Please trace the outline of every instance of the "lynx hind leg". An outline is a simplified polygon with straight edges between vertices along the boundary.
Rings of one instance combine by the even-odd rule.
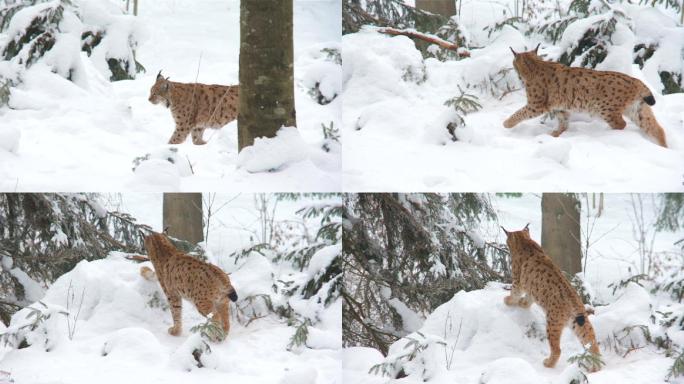
[[[522,108],[517,111],[507,119],[503,122],[504,128],[511,128],[523,121],[539,116],[543,113],[543,108],[532,107],[528,104]]]
[[[191,131],[192,140],[193,144],[198,145],[203,145],[207,143],[205,142],[203,138],[203,134],[205,130],[205,128],[196,128]]]
[[[180,296],[171,296],[173,297],[168,297],[169,305],[170,303],[173,322],[173,326],[168,329],[169,334],[175,336],[179,336],[182,331],[182,300]]]
[[[646,134],[655,139],[660,146],[667,148],[666,137],[664,130],[657,121],[650,107],[642,101],[637,101],[627,108],[625,112],[629,119],[639,126]]]
[[[600,356],[600,351],[596,339],[594,330],[591,324],[588,319],[586,314],[584,315],[580,315],[575,318],[573,322],[573,330],[575,334],[581,343],[585,346],[590,345],[589,349],[592,354]],[[599,370],[601,366],[593,366],[590,372],[594,372]]]
[[[211,313],[211,321],[225,330],[223,326],[223,316],[222,312],[219,307],[218,303],[215,305],[211,300],[202,299],[195,302],[196,308],[201,315],[208,318]],[[219,340],[212,340],[215,341],[221,341]]]
[[[620,130],[625,129],[626,123],[621,113],[608,112],[604,113],[599,114],[603,120],[607,122],[612,129]]]
[[[554,368],[559,359],[561,350],[560,347],[560,340],[562,332],[564,327],[564,323],[553,317],[547,317],[547,335],[550,348],[550,354],[543,362],[545,367]]]
[[[558,121],[558,125],[557,129],[552,132],[550,136],[556,137],[560,136],[563,132],[567,130],[568,126],[569,117],[569,113],[566,111],[557,111],[556,110],[555,115]]]
[[[227,335],[230,329],[229,309],[229,305],[228,298],[221,298],[216,304],[216,310],[218,318],[225,333]]]

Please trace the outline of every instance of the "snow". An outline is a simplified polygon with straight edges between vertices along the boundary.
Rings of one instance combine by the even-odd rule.
[[[404,191],[564,191],[641,192],[682,191],[682,165],[684,161],[684,117],[680,107],[684,101],[683,94],[661,95],[662,85],[657,71],[666,68],[682,70],[681,50],[684,45],[684,29],[671,19],[674,15],[646,6],[611,4],[617,9],[621,9],[635,25],[634,32],[618,22],[611,51],[598,69],[624,72],[642,80],[655,93],[656,101],[653,111],[666,133],[669,148],[661,148],[630,121],[624,130],[612,130],[603,120],[578,113],[571,114],[568,130],[556,139],[548,134],[557,128],[557,120],[539,118],[526,121],[511,129],[503,128],[502,121],[526,104],[525,92],[512,66],[513,58],[509,46],[518,51],[534,48],[540,40],[538,35],[526,36],[508,24],[490,36],[483,28],[510,17],[515,2],[472,0],[463,2],[458,20],[472,35],[474,48],[470,49],[471,57],[456,61],[423,60],[411,40],[403,36],[388,37],[368,27],[342,37],[343,81],[344,189],[361,192]],[[459,95],[459,87],[468,93],[476,95],[484,108],[464,116],[465,126],[455,128],[456,142],[446,130],[446,123],[457,120],[452,108],[444,106],[445,101]],[[592,23],[606,16],[600,15],[576,21],[568,27],[557,46],[543,41],[539,52],[549,60],[557,58]],[[662,45],[642,70],[631,63],[633,44],[651,40]],[[652,24],[662,18],[670,21]]]
[[[21,74],[22,84],[12,89],[9,109],[3,107],[0,131],[0,189],[17,191],[198,191],[336,191],[341,189],[341,150],[324,151],[323,124],[341,127],[341,101],[339,97],[326,105],[319,105],[308,92],[311,81],[320,81],[320,89],[327,96],[340,92],[340,66],[333,65],[321,50],[339,48],[341,0],[295,1],[294,17],[296,102],[298,138],[289,137],[288,144],[298,144],[287,165],[274,172],[252,172],[238,165],[237,123],[233,122],[219,130],[209,130],[205,135],[208,145],[196,146],[189,141],[178,146],[178,156],[193,165],[193,173],[179,172],[157,160],[132,170],[135,159],[164,149],[174,129],[174,123],[169,110],[148,102],[149,90],[159,69],[174,81],[225,84],[236,84],[238,80],[239,32],[239,1],[213,1],[165,0],[140,4],[138,17],[121,14],[121,4],[103,0],[75,2],[82,21],[65,20],[63,30],[53,52]],[[110,83],[106,59],[112,57],[132,57],[127,41],[134,41],[136,58],[148,71],[136,74],[136,79]],[[74,49],[83,28],[106,26],[109,32],[89,56]],[[0,42],[29,22],[36,9],[21,11],[8,31],[0,34]],[[74,82],[64,79],[65,69],[75,66]],[[2,64],[0,72],[11,74],[14,67]]]
[[[302,161],[306,159],[308,149],[306,144],[302,139],[296,127],[283,127],[279,129],[274,138],[257,138],[252,146],[244,148],[238,155],[237,162],[238,167],[253,173],[258,172],[264,172],[280,170],[290,164]]]
[[[2,269],[8,271],[12,269],[13,265],[13,261],[12,257],[6,255],[1,258],[0,263],[1,267],[2,265]]]
[[[27,273],[22,270],[18,268],[9,269],[9,273],[16,278],[23,287],[24,291],[25,298],[27,302],[34,302],[40,300],[44,294],[44,290],[42,286],[37,282],[30,277]],[[5,258],[3,258],[3,267],[5,267]]]
[[[327,268],[333,261],[336,257],[340,256],[342,252],[342,248],[341,244],[338,244],[325,247],[316,252],[312,257],[309,263],[308,274],[308,279],[314,278],[316,276],[321,272],[325,271]]]

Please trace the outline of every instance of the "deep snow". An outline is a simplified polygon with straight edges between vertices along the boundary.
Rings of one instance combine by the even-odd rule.
[[[323,139],[321,124],[340,126],[340,100],[324,106],[317,104],[305,88],[317,79],[327,93],[339,93],[340,66],[330,64],[321,48],[339,48],[341,2],[337,0],[295,1],[294,17],[296,102],[298,122],[298,137],[277,140],[282,149],[296,142],[300,156],[293,158],[284,153],[259,153],[278,165],[278,172],[249,173],[250,167],[240,167],[237,158],[237,123],[233,122],[221,129],[205,131],[206,146],[194,146],[189,140],[178,146],[178,161],[173,165],[157,154],[168,151],[167,142],[175,127],[168,109],[148,103],[149,90],[159,70],[174,81],[229,84],[238,82],[239,28],[239,1],[209,1],[168,0],[141,3],[134,31],[140,42],[136,57],[147,69],[134,80],[110,83],[106,80],[108,69],[97,60],[80,54],[85,80],[75,84],[51,72],[45,64],[37,63],[22,75],[23,84],[13,90],[9,108],[0,112],[0,189],[14,191],[258,191],[318,191],[339,190],[341,186],[341,149],[333,144],[329,152],[322,151]],[[153,155],[133,172],[134,158]]]
[[[567,362],[568,358],[581,352],[582,347],[570,330],[566,328],[561,339],[562,358],[554,369],[545,368],[542,363],[549,350],[545,335],[545,317],[541,308],[534,304],[530,310],[506,307],[502,299],[509,293],[501,283],[492,282],[485,289],[459,293],[425,317],[421,327],[407,337],[423,340],[418,331],[428,339],[446,342],[446,346],[435,343],[426,350],[423,364],[413,364],[416,370],[407,378],[395,381],[407,384],[422,383],[421,375],[430,376],[430,383],[531,383],[567,384],[576,371],[576,367]],[[582,239],[592,224],[586,271],[581,275],[595,301],[606,305],[594,306],[595,314],[589,317],[595,328],[606,366],[599,372],[587,375],[591,384],[634,383],[662,383],[673,360],[650,345],[627,353],[627,347],[616,353],[607,345],[614,334],[623,337],[625,327],[639,324],[650,325],[653,335],[663,335],[664,329],[651,323],[650,316],[659,312],[683,313],[684,305],[663,294],[651,294],[648,290],[633,283],[615,292],[608,285],[639,273],[640,257],[634,239],[632,199],[638,196],[622,194],[606,194],[603,214],[595,219],[596,209],[582,199]],[[539,241],[541,233],[541,195],[526,194],[519,198],[494,197],[492,202],[498,217],[498,222],[484,223],[475,229],[485,241],[506,241],[499,225],[512,230],[522,229],[529,222],[532,239]],[[371,367],[386,361],[377,350],[362,347],[344,348],[343,357],[343,373],[345,381],[363,384],[396,382],[385,377],[368,373]],[[653,253],[661,262],[660,267],[682,267],[681,250],[674,242],[684,237],[682,230],[675,233],[666,231],[654,234]],[[647,239],[651,238],[658,202],[653,195],[641,195],[644,221],[647,226]],[[668,330],[668,335],[675,343],[684,344],[684,332],[675,325]],[[393,344],[389,357],[405,354],[406,337]],[[631,340],[637,345],[645,345],[642,334],[637,330],[623,340],[626,345]]]
[[[369,28],[342,37],[343,77],[344,189],[354,191],[551,191],[654,192],[683,190],[684,158],[684,116],[681,109],[684,99],[683,94],[661,95],[657,68],[682,67],[681,57],[664,52],[680,52],[684,37],[684,29],[674,21],[675,15],[643,5],[620,5],[633,20],[638,35],[621,29],[615,34],[615,47],[598,69],[622,71],[641,79],[653,90],[656,98],[654,113],[666,132],[669,149],[658,147],[630,121],[623,131],[611,130],[604,121],[581,114],[572,114],[569,129],[557,139],[548,134],[556,128],[556,120],[543,121],[539,118],[526,121],[511,129],[503,128],[502,122],[527,102],[520,82],[512,68],[512,56],[509,46],[519,51],[534,47],[540,41],[538,36],[527,37],[509,25],[488,37],[483,28],[512,16],[513,0],[464,0],[458,18],[477,49],[470,50],[471,57],[458,61],[441,62],[435,59],[422,60],[412,41],[405,36],[389,37]],[[466,126],[456,130],[457,142],[452,142],[445,127],[453,112],[442,104],[459,93],[459,87],[478,97],[483,109],[465,116]],[[631,64],[631,53],[623,49],[634,41],[661,42],[663,47],[642,70]],[[539,53],[556,58],[582,25],[565,30],[567,35],[555,46],[543,41]],[[504,94],[500,89],[491,95],[491,79],[519,90]],[[425,74],[425,82],[415,81]]]

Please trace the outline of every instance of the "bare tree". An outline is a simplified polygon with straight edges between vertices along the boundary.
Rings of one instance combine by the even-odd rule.
[[[164,193],[163,202],[163,227],[168,230],[168,234],[172,237],[187,241],[193,244],[203,241],[203,224],[202,193]]]
[[[252,145],[257,137],[274,137],[281,126],[296,126],[294,89],[293,52],[293,0],[266,1],[260,0],[241,0],[240,5],[240,38],[239,79],[240,84],[238,130],[238,144],[239,150]]]
[[[542,193],[542,235],[541,244],[545,251],[562,270],[571,275],[580,272],[582,267],[582,259],[580,217],[580,202],[574,194],[553,193]]]

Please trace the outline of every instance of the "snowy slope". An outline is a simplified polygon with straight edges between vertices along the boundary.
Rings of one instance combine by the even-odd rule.
[[[470,51],[471,57],[459,61],[441,62],[435,59],[423,60],[408,37],[388,37],[369,29],[343,36],[344,127],[344,185],[347,190],[360,191],[540,191],[681,191],[684,168],[684,116],[681,109],[684,99],[683,94],[661,95],[656,91],[661,88],[655,68],[681,65],[681,59],[660,57],[642,70],[631,64],[631,57],[619,45],[598,69],[622,71],[641,79],[656,93],[655,115],[666,132],[669,148],[661,148],[647,137],[631,121],[623,131],[611,130],[603,120],[580,114],[572,114],[569,129],[557,139],[548,134],[556,128],[556,120],[543,121],[539,118],[526,121],[511,129],[504,128],[502,122],[527,102],[515,72],[499,72],[511,69],[513,59],[509,46],[519,51],[536,46],[538,38],[526,36],[509,26],[489,37],[484,28],[511,16],[514,1],[463,1],[459,19],[477,48]],[[635,19],[640,39],[658,40],[658,33],[666,33],[662,41],[676,45],[683,41],[684,31],[681,27],[666,29],[674,16],[649,7],[625,6],[627,14]],[[465,116],[466,126],[456,130],[457,141],[453,143],[445,127],[452,112],[443,102],[459,94],[459,87],[478,97],[483,109]],[[491,95],[488,89],[491,79],[498,79],[519,90]],[[564,41],[559,41],[557,46],[543,42],[539,53],[555,57],[560,54]],[[621,31],[620,39],[634,39],[633,34]],[[425,81],[417,81],[425,73]]]
[[[295,67],[298,128],[303,142],[298,155],[277,172],[251,173],[237,164],[237,123],[233,122],[219,130],[208,130],[205,134],[208,145],[195,147],[189,140],[178,147],[175,165],[164,161],[169,155],[167,142],[174,129],[173,119],[166,108],[148,103],[149,90],[159,70],[173,81],[230,84],[238,82],[239,26],[239,1],[209,1],[169,0],[141,3],[137,20],[141,44],[137,50],[137,60],[148,69],[134,80],[109,83],[103,73],[86,57],[82,56],[88,86],[81,87],[51,73],[47,67],[37,63],[22,75],[23,84],[13,91],[9,109],[1,112],[0,130],[17,142],[0,151],[0,188],[4,190],[59,191],[188,191],[211,190],[253,191],[286,190],[339,190],[341,164],[340,149],[334,146],[329,153],[322,150],[323,136],[321,124],[333,122],[339,127],[340,106],[337,100],[325,106],[318,105],[308,93],[303,81],[326,75],[334,81],[338,76],[333,68],[320,75],[320,66],[327,62],[320,52],[322,48],[339,46],[340,0],[295,1]],[[144,162],[136,172],[132,171],[134,159],[152,153],[152,160]],[[280,146],[286,146],[293,141],[285,139]]]
[[[178,338],[166,333],[171,321],[170,312],[150,303],[154,296],[164,297],[158,283],[145,280],[139,273],[140,265],[124,259],[123,254],[113,253],[109,258],[90,262],[83,261],[73,270],[59,278],[41,301],[56,311],[66,307],[70,284],[76,294],[71,308],[77,308],[83,291],[83,302],[72,341],[68,337],[69,333],[66,316],[55,313],[44,324],[44,332],[35,332],[31,337],[44,337],[46,348],[41,341],[27,348],[7,352],[0,362],[0,370],[10,372],[16,383],[92,383],[95,377],[99,383],[223,383],[227,382],[272,383],[291,383],[290,379],[301,375],[312,378],[302,384],[340,383],[339,347],[328,340],[339,340],[339,319],[341,315],[341,302],[332,305],[325,313],[321,323],[311,330],[310,345],[319,345],[314,349],[307,348],[288,351],[287,346],[294,330],[272,316],[267,316],[247,324],[243,314],[238,321],[235,304],[231,304],[231,330],[224,343],[210,344],[212,353],[203,358],[204,368],[196,368],[191,352],[198,338],[188,329],[205,321],[190,303],[185,302],[183,312],[183,334]],[[260,289],[263,284],[254,276],[264,276],[262,270],[258,272],[247,266],[230,274],[236,290],[244,295]],[[28,310],[24,309],[13,317],[10,329],[25,324]],[[42,308],[37,302],[33,307]]]
[[[653,238],[652,250],[659,267],[667,271],[682,267],[681,248],[673,243],[684,237],[682,232],[652,232],[658,209],[658,200],[652,195],[605,194],[604,212],[597,218],[589,195],[589,204],[582,198],[582,230],[583,242],[589,232],[590,244],[585,272],[581,274],[588,290],[596,302],[606,304],[594,307],[596,313],[590,317],[596,331],[606,366],[599,372],[587,375],[590,384],[635,383],[662,383],[673,361],[650,345],[627,353],[630,341],[639,346],[645,345],[643,335],[637,330],[626,337],[623,328],[636,325],[648,325],[654,337],[664,335],[665,329],[652,323],[650,316],[670,312],[674,314],[682,313],[684,306],[665,294],[651,294],[648,282],[644,288],[632,283],[614,292],[610,284],[640,273],[641,257],[634,239],[636,211],[643,219],[649,244]],[[417,332],[435,341],[421,356],[425,364],[413,364],[416,370],[396,383],[420,383],[429,375],[431,383],[540,383],[567,384],[576,371],[575,366],[567,362],[568,358],[581,352],[582,347],[569,329],[565,329],[561,341],[562,357],[554,369],[545,368],[542,363],[549,350],[545,335],[545,317],[541,308],[535,304],[528,310],[504,306],[503,297],[509,293],[501,283],[490,283],[485,289],[459,293],[428,315],[419,330],[407,337],[424,340]],[[531,237],[539,242],[541,234],[541,195],[525,194],[521,198],[493,197],[492,204],[497,213],[497,222],[483,223],[477,230],[485,241],[505,242],[505,237],[498,225],[517,231],[530,222]],[[389,378],[368,373],[376,365],[408,352],[404,347],[408,339],[404,338],[393,345],[387,360],[377,350],[359,347],[345,349],[343,353],[343,375],[347,381],[363,384],[388,383]],[[675,343],[684,344],[684,331],[673,325],[666,333]],[[617,352],[613,335],[623,338]],[[639,196],[642,204],[639,209]]]

